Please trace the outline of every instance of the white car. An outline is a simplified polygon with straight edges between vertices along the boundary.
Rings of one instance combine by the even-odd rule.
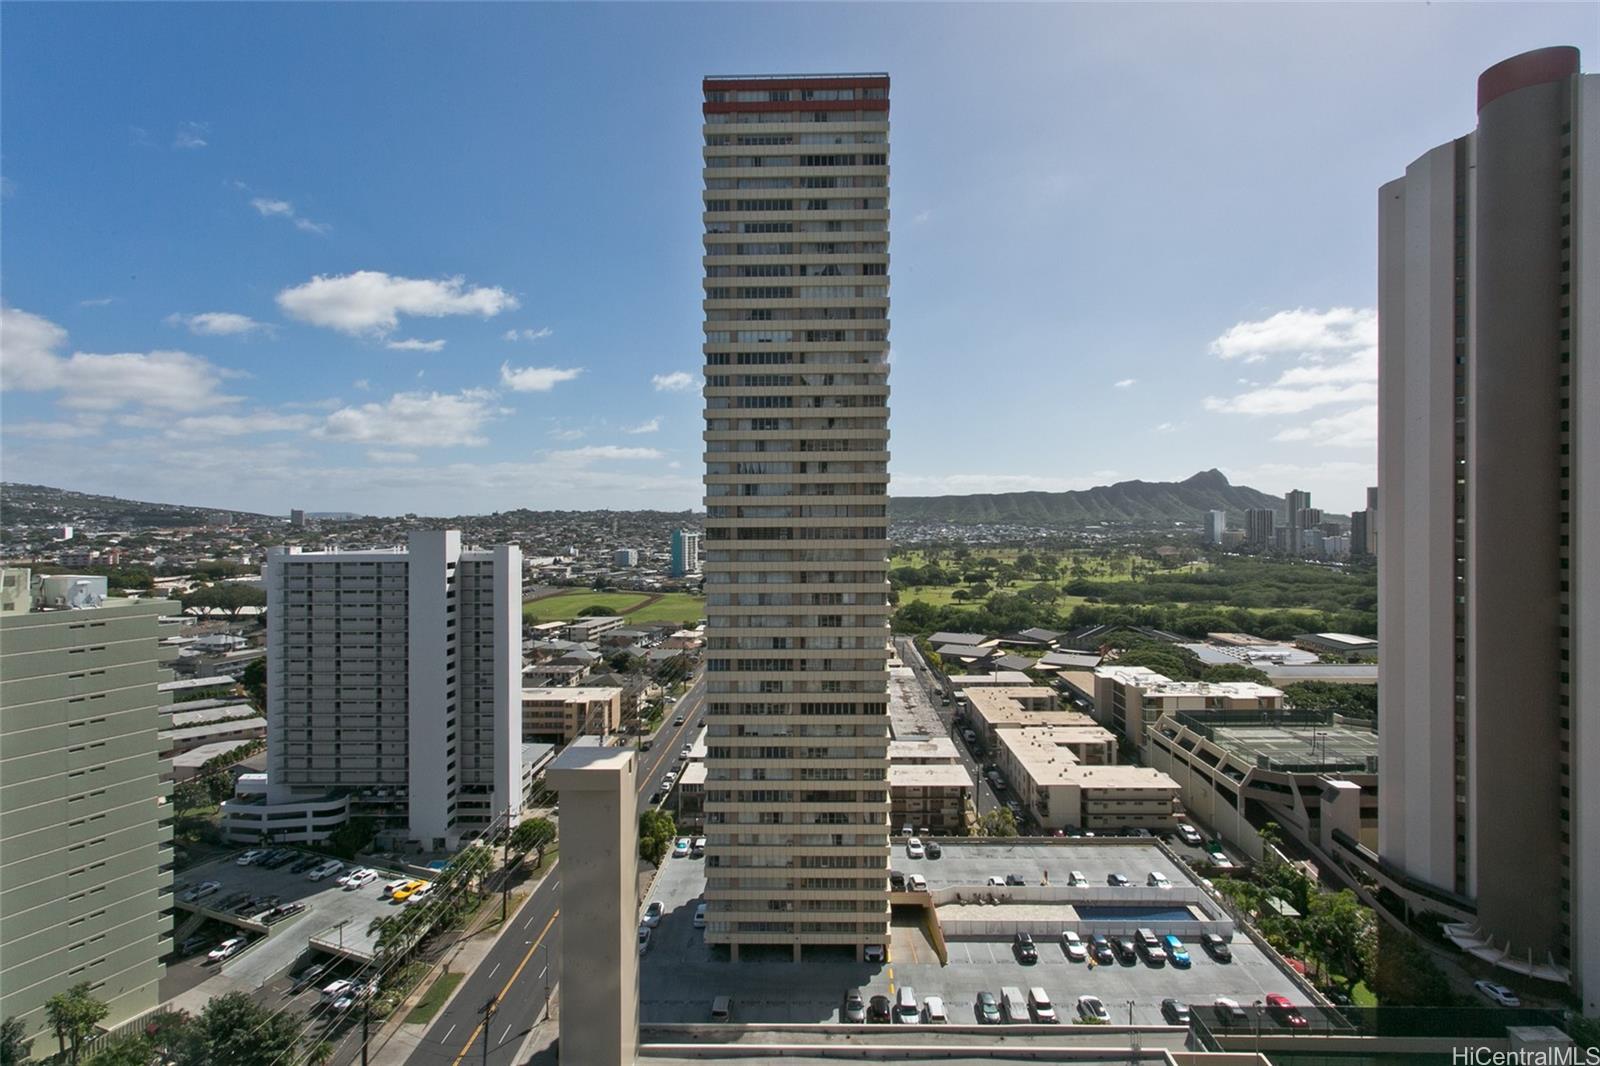
[[[1159,872],[1153,871],[1148,873],[1147,882],[1147,887],[1154,887],[1164,889],[1168,889],[1172,888],[1172,884],[1167,876]]]
[[[920,892],[927,891],[927,883],[925,877],[919,874],[912,874],[907,876],[907,890]]]
[[[906,851],[908,858],[917,859],[921,859],[925,857],[925,848],[920,838],[914,836],[906,839]]]
[[[1077,932],[1068,930],[1063,932],[1061,937],[1063,948],[1069,960],[1077,962],[1085,961],[1087,957],[1087,951],[1086,946]]]
[[[1110,1023],[1109,1012],[1099,997],[1091,994],[1078,996],[1076,1007],[1079,1018],[1088,1021],[1096,1021],[1102,1023]]]
[[[1035,1021],[1042,1024],[1052,1024],[1057,1023],[1059,1019],[1045,990],[1041,987],[1037,986],[1030,988],[1028,995],[1029,1005]]]
[[[333,1003],[352,994],[357,988],[357,982],[351,979],[338,979],[321,989],[320,996],[323,1001]]]
[[[990,875],[987,881],[987,885],[993,887],[1005,887],[1006,884],[1004,876],[994,875]]]
[[[642,921],[644,926],[654,928],[659,924],[664,912],[664,905],[659,901],[652,901],[646,908]]]
[[[208,961],[220,962],[230,958],[242,950],[246,943],[245,937],[234,937],[220,943],[207,954]]]
[[[406,905],[416,904],[426,899],[434,886],[432,882],[427,882],[420,887],[414,890],[404,901]]]
[[[1474,982],[1474,988],[1482,995],[1501,1006],[1506,1007],[1521,1007],[1520,997],[1512,990],[1502,985],[1486,980],[1479,980]]]
[[[206,880],[189,889],[180,897],[183,901],[192,902],[202,899],[219,891],[221,887],[220,881]]]
[[[1070,887],[1084,887],[1088,886],[1089,882],[1085,874],[1082,871],[1074,870],[1069,873],[1067,885]]]
[[[705,928],[706,924],[707,905],[703,901],[697,905],[693,920],[693,926],[696,928]]]
[[[927,996],[923,1005],[923,1020],[929,1024],[948,1024],[949,1018],[941,996]]]
[[[652,930],[646,926],[640,926],[638,933],[638,953],[642,956],[647,950],[650,943]]]
[[[344,863],[338,860],[329,860],[309,871],[306,879],[313,882],[320,881],[338,873],[344,869]]]
[[[241,866],[248,866],[253,864],[265,855],[265,852],[261,850],[249,850],[237,858],[236,865]]]
[[[686,858],[690,853],[691,848],[690,839],[683,837],[679,837],[674,843],[672,853],[673,857],[678,858]]]
[[[1200,846],[1203,839],[1197,828],[1184,822],[1177,827],[1176,832],[1178,836],[1185,844],[1196,847]]]
[[[363,868],[352,872],[341,879],[345,890],[357,890],[376,881],[378,877],[377,871]]]
[[[411,882],[413,878],[407,877],[401,877],[384,884],[382,893],[384,898],[392,896],[395,891],[403,888]]]

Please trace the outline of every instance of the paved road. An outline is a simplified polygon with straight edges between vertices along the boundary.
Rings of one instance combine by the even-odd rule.
[[[420,1044],[407,1061],[412,1066],[466,1066],[487,1061],[492,1066],[512,1066],[517,1050],[544,1012],[547,989],[554,989],[559,977],[561,954],[558,890],[561,872],[559,863],[550,877],[543,879],[515,917],[513,925],[467,979],[453,1000],[431,1025]],[[681,746],[695,739],[703,709],[704,679],[697,680],[676,706],[640,763],[638,810],[643,813],[649,797],[676,762]],[[486,1060],[483,1053],[482,1008],[491,997],[498,997],[498,1007],[489,1026],[489,1052]],[[682,727],[670,724],[678,714],[686,718]]]
[[[975,781],[975,799],[979,817],[1001,804],[984,776],[983,768],[974,757],[954,722],[955,708],[941,703],[945,692],[941,682],[929,667],[910,637],[894,637],[902,661],[911,669],[929,696],[941,721],[957,746],[962,762]]]

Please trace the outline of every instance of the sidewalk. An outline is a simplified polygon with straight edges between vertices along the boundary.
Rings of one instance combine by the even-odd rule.
[[[501,938],[514,928],[517,914],[532,899],[537,887],[552,875],[559,864],[559,856],[510,914],[498,931],[491,936],[476,932],[462,937],[443,957],[441,966],[428,978],[420,983],[386,1021],[373,1038],[370,1058],[374,1066],[402,1066],[421,1043],[432,1023],[407,1024],[404,1019],[438,976],[446,970],[469,975],[495,947]],[[491,918],[498,919],[499,907],[491,901],[485,905],[486,917],[478,924],[481,930]],[[435,1013],[437,1019],[466,985],[463,979]],[[551,1024],[535,1026],[534,1036],[542,1029],[555,1027]]]

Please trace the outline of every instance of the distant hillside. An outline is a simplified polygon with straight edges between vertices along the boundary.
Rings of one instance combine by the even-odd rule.
[[[891,497],[890,510],[893,520],[953,524],[1010,523],[1068,527],[1108,522],[1199,522],[1205,511],[1216,509],[1227,511],[1231,525],[1242,526],[1246,508],[1273,508],[1282,516],[1283,500],[1246,486],[1233,486],[1221,472],[1212,468],[1179,482],[1147,482],[1135,480],[1084,490],[1057,493],[1027,492],[919,497]]]
[[[130,529],[144,527],[165,527],[209,524],[226,515],[233,515],[237,521],[265,520],[267,516],[221,508],[211,508],[130,500],[115,497],[83,493],[46,486],[17,483],[0,483],[0,521],[9,526],[42,526],[83,522],[105,529]]]

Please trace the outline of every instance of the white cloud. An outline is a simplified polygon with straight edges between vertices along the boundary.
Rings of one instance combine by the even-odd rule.
[[[1251,362],[1277,355],[1309,356],[1375,346],[1377,335],[1376,311],[1338,306],[1325,312],[1302,308],[1279,312],[1263,320],[1238,322],[1210,344],[1211,353],[1227,360],[1240,359]]]
[[[1304,424],[1285,428],[1275,435],[1274,440],[1282,442],[1305,442],[1327,446],[1362,448],[1376,448],[1378,412],[1376,405],[1368,404],[1338,414],[1312,420]]]
[[[217,336],[246,334],[259,330],[271,330],[267,324],[256,321],[245,315],[229,312],[209,312],[186,314],[176,312],[166,317],[165,322],[169,325],[186,327],[192,334]]]
[[[1154,428],[1154,432],[1167,433],[1173,432],[1178,428],[1176,424],[1169,421],[1157,424]]]
[[[183,149],[196,149],[206,147],[208,143],[207,138],[209,134],[209,124],[205,123],[189,121],[180,124],[174,135],[173,147]]]
[[[653,376],[651,380],[655,391],[687,391],[695,387],[697,383],[696,378],[688,372],[676,371],[666,374],[658,374]]]
[[[392,276],[380,271],[358,271],[347,275],[317,276],[308,282],[281,291],[276,299],[285,313],[301,321],[355,335],[388,333],[395,328],[401,315],[428,317],[472,314],[487,318],[521,306],[515,297],[499,287],[468,287],[463,278],[415,279]]]
[[[40,316],[10,308],[0,308],[0,388],[18,391],[61,391],[57,405],[74,410],[105,411],[140,405],[165,411],[193,411],[239,400],[219,392],[223,378],[236,375],[194,355],[180,351],[160,350],[143,353],[98,354],[77,352],[65,358],[56,351],[66,344],[67,331]]]
[[[914,215],[912,219],[913,223],[917,225],[922,225],[928,222],[932,218],[933,212],[930,210],[923,210]]]
[[[385,464],[407,464],[419,461],[419,457],[415,452],[375,449],[369,449],[366,454],[370,461]]]
[[[371,388],[369,379],[362,378],[355,380],[351,385],[359,391],[367,391]]]
[[[547,452],[547,457],[553,461],[584,462],[595,460],[650,460],[664,458],[664,453],[655,448],[628,447],[613,445],[595,445],[572,449]]]
[[[480,446],[488,443],[482,432],[486,423],[506,412],[495,404],[493,392],[482,389],[469,389],[454,395],[420,391],[394,394],[388,401],[344,407],[328,415],[322,426],[313,431],[313,435],[328,439],[376,445],[425,446]]]
[[[328,224],[314,221],[299,214],[291,202],[283,200],[259,196],[251,199],[250,204],[262,217],[273,218],[282,218],[291,222],[299,230],[320,235],[328,232],[331,228]],[[242,183],[235,183],[237,187],[243,188]]]
[[[624,428],[623,432],[634,435],[654,433],[660,430],[661,424],[661,420],[658,416],[634,426]]]
[[[11,436],[48,440],[58,440],[75,439],[99,433],[102,427],[97,421],[81,417],[74,421],[60,422],[37,421],[7,422],[0,426],[0,431]]]
[[[1129,389],[1137,383],[1137,379],[1133,378],[1124,378],[1113,383],[1113,388],[1124,389]]]
[[[446,343],[443,339],[428,340],[412,339],[404,339],[386,342],[385,347],[392,350],[437,352],[443,349]]]
[[[167,436],[193,438],[241,436],[272,432],[299,432],[313,427],[314,419],[308,415],[283,414],[269,411],[258,411],[249,413],[204,415],[181,418],[166,425]]]
[[[1202,402],[1206,410],[1221,413],[1256,415],[1274,415],[1297,414],[1319,407],[1344,403],[1364,403],[1376,401],[1377,383],[1354,383],[1291,387],[1268,386],[1230,397],[1207,396]]]
[[[507,330],[503,336],[506,341],[535,341],[547,338],[553,334],[553,330],[549,327],[542,327],[537,329],[529,328]]]
[[[585,435],[585,430],[573,428],[558,429],[549,430],[549,436],[562,441],[574,441],[580,439]]]
[[[575,379],[583,372],[583,368],[534,367],[514,368],[503,362],[500,373],[501,382],[505,387],[518,392],[548,392],[557,384]]]
[[[107,306],[115,302],[115,297],[103,297],[99,298],[90,298],[79,300],[78,305],[85,308]]]

